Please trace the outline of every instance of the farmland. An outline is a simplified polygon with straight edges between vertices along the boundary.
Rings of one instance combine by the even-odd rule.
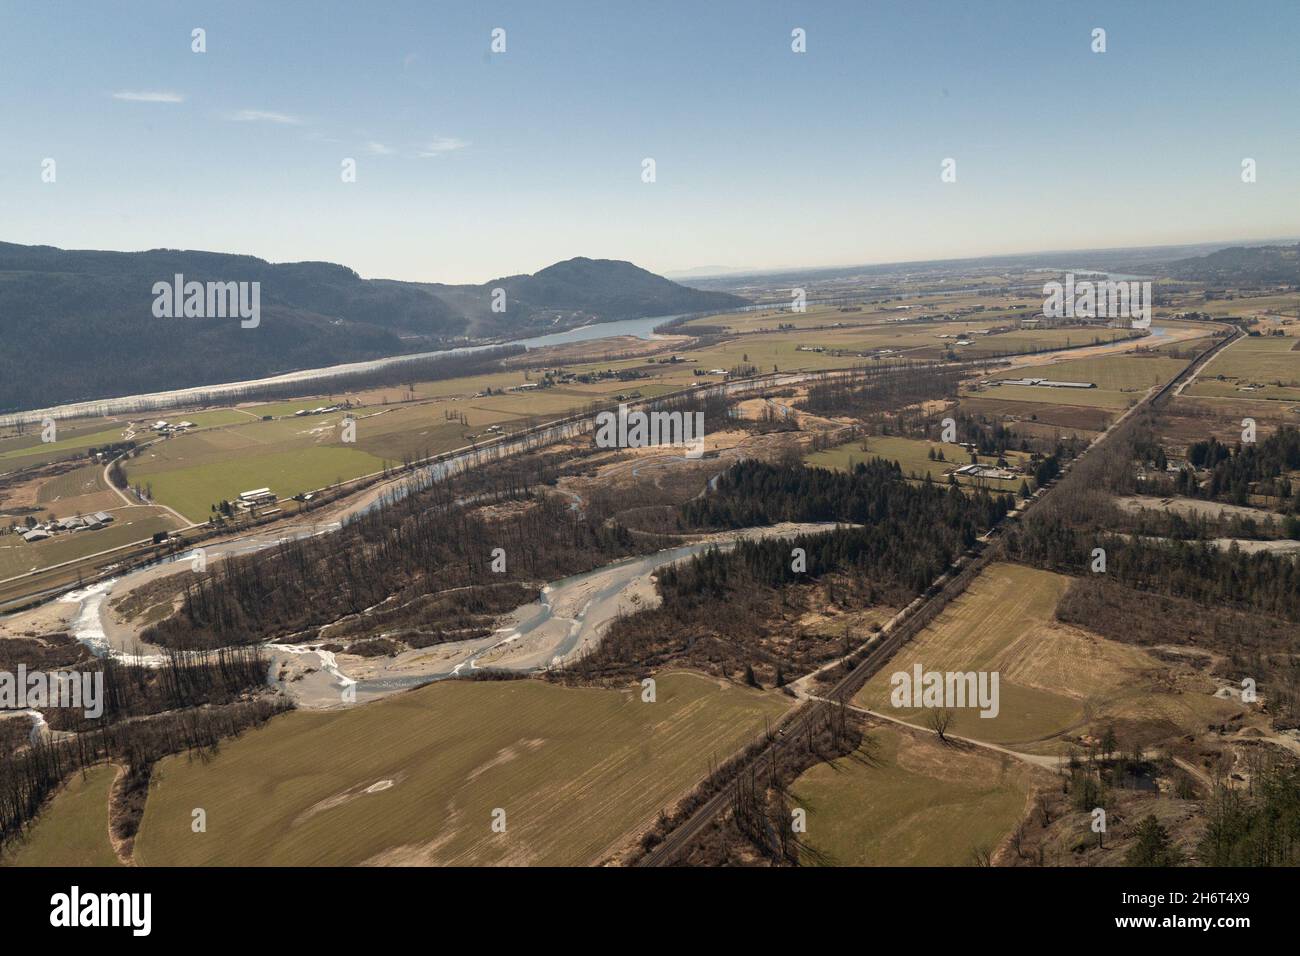
[[[1023,401],[1006,397],[1004,389],[998,388],[962,395],[959,407],[966,412],[999,420],[1017,421],[1016,430],[1064,436],[1074,434],[1087,436],[1101,432],[1116,416],[1110,409],[1030,400]],[[1029,429],[1028,425],[1038,425],[1037,429]]]
[[[40,483],[35,489],[35,503],[41,509],[38,520],[53,516],[63,518],[103,511],[110,511],[121,508],[124,503],[122,497],[108,486],[103,477],[104,468],[98,464],[90,464],[72,469]]]
[[[929,477],[934,480],[943,480],[945,473],[957,467],[972,463],[972,454],[961,445],[897,437],[873,436],[808,455],[805,460],[811,465],[842,470],[849,470],[854,463],[863,462],[878,457],[897,462],[906,476]],[[1016,491],[1023,479],[990,479],[959,476],[959,482],[1002,491]],[[1008,452],[1006,459],[1012,469],[1028,460],[1029,455],[1018,452]],[[996,466],[998,459],[994,456],[976,456],[978,463]],[[943,460],[932,460],[927,453],[931,450],[944,455]]]
[[[162,509],[150,505],[111,510],[115,521],[101,530],[59,534],[47,540],[29,543],[16,534],[0,534],[0,580],[119,547],[133,542],[150,539],[156,532],[177,530],[180,526],[174,517]]]
[[[362,405],[348,410],[309,416],[295,416],[296,410],[314,408],[322,399],[248,407],[236,423],[206,428],[154,443],[126,463],[129,483],[151,489],[153,500],[176,509],[194,522],[207,520],[212,505],[254,488],[268,487],[281,499],[373,473],[490,438],[485,429],[496,424],[506,430],[525,427],[537,416],[559,418],[627,392],[647,397],[693,384],[689,366],[672,367],[667,381],[640,379],[624,382],[612,378],[588,385],[578,383],[533,390],[496,393],[499,389],[525,383],[524,372],[512,372],[431,383],[440,395],[397,404]],[[355,419],[355,443],[344,443],[341,425],[346,415]],[[478,394],[475,388],[495,390],[493,395]]]
[[[107,426],[103,418],[77,423],[56,423],[56,442],[42,443],[40,425],[29,426],[27,433],[21,436],[13,435],[0,441],[0,473],[18,470],[73,456],[89,448],[120,442],[126,425]]]
[[[861,706],[920,725],[925,720],[925,711],[891,706],[890,679],[894,672],[910,672],[918,662],[925,671],[997,671],[1000,675],[1000,713],[987,719],[971,708],[956,710],[951,730],[954,734],[1034,752],[1061,753],[1079,733],[1087,732],[1102,713],[1112,720],[1131,720],[1135,725],[1194,726],[1214,717],[1225,720],[1237,707],[1212,696],[1213,686],[1207,681],[1172,688],[1161,685],[1160,674],[1169,667],[1139,648],[1117,643],[1054,621],[1054,611],[1070,582],[1069,577],[1018,565],[992,565],[941,616],[868,681],[856,699]]]
[[[66,785],[55,797],[28,836],[5,856],[3,864],[9,866],[61,867],[111,867],[121,865],[110,842],[108,816],[109,791],[120,769],[112,765],[99,765],[82,774],[74,774]]]
[[[257,454],[245,454],[230,458],[218,469],[205,462],[185,467],[167,468],[158,461],[159,456],[146,454],[144,467],[132,467],[129,474],[131,482],[151,486],[153,499],[174,508],[195,523],[207,520],[212,504],[235,498],[241,491],[267,486],[282,499],[301,492],[314,490],[339,481],[383,470],[384,460],[347,446],[324,445]]]
[[[1290,336],[1243,337],[1227,348],[1206,367],[1196,381],[1185,392],[1190,395],[1259,400],[1300,401],[1300,339]]]
[[[1077,382],[1092,382],[1097,387],[1089,389],[1073,389],[1010,385],[985,388],[978,394],[995,399],[1087,406],[1118,410],[1138,402],[1151,387],[1167,382],[1185,366],[1186,362],[1178,358],[1119,355],[1062,361],[1048,365],[1019,367],[993,376],[993,380],[1006,379],[1039,378]]]
[[[642,703],[640,690],[571,689],[533,681],[443,682],[350,710],[289,714],[224,746],[219,755],[206,763],[171,757],[160,765],[136,845],[136,859],[144,865],[577,864],[597,861],[705,774],[710,758],[734,751],[782,713],[790,702],[780,694],[742,689],[686,672],[659,676],[656,703]],[[191,833],[191,809],[199,805],[207,809],[208,833]],[[493,810],[506,811],[506,833],[492,832]]]
[[[992,850],[1019,821],[1029,801],[1035,769],[1013,758],[970,746],[944,745],[935,736],[885,723],[872,725],[858,753],[810,768],[793,784],[793,803],[807,811],[807,835],[801,861],[805,865],[888,866],[971,866],[975,849]]]
[[[616,357],[594,342],[563,353],[562,370],[579,377],[594,376],[596,380],[547,383],[549,387],[518,391],[520,385],[539,383],[547,365],[544,353],[530,353],[506,359],[501,370],[458,378],[363,389],[297,399],[170,413],[168,418],[193,422],[193,430],[161,440],[138,424],[132,436],[149,445],[124,463],[129,483],[150,490],[152,500],[200,523],[208,518],[212,505],[252,488],[269,487],[280,499],[377,472],[402,463],[486,440],[490,426],[508,430],[577,412],[595,402],[609,403],[621,394],[647,398],[722,378],[697,372],[751,366],[759,371],[844,368],[865,364],[879,351],[890,361],[896,358],[942,359],[960,332],[972,332],[973,344],[956,350],[963,357],[1066,346],[1080,339],[1107,341],[1127,330],[1095,329],[1015,330],[987,337],[973,333],[1005,325],[1017,314],[996,308],[949,321],[897,322],[898,312],[885,307],[860,313],[818,308],[807,314],[818,320],[840,316],[817,329],[759,332],[696,344],[682,337],[662,340],[655,355]],[[0,467],[22,468],[124,438],[128,423],[92,419],[60,424],[60,442],[42,446],[32,433],[0,440]],[[1122,408],[1133,396],[1099,389],[1079,403]],[[339,426],[345,414],[356,418],[356,443],[344,444]],[[296,415],[302,410],[348,402],[349,409],[318,415]],[[1040,406],[1061,400],[1063,396],[1036,394],[1031,397]],[[1025,398],[1004,387],[996,397],[1002,402]],[[746,324],[766,313],[747,313],[727,318]]]

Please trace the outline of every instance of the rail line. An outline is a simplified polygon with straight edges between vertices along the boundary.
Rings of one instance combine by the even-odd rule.
[[[1004,526],[1000,524],[987,532],[975,555],[966,554],[930,587],[913,610],[885,635],[861,647],[871,647],[863,659],[822,697],[843,704],[904,645],[919,633],[991,563],[999,550],[988,545]],[[661,843],[639,859],[635,865],[653,867],[671,865],[699,834],[722,814],[731,802],[730,781],[738,778],[747,768],[770,760],[785,747],[789,740],[797,739],[820,714],[822,708],[835,705],[824,701],[809,701],[788,714],[787,718],[766,734],[765,744],[732,769],[727,782],[692,814],[670,832]],[[1125,421],[1140,409],[1160,402],[1187,376],[1192,375],[1219,351],[1241,336],[1241,330],[1233,325],[1231,334],[1207,348],[1167,383],[1148,395],[1118,418],[1073,462],[1067,463],[1058,477],[1041,489],[1022,507],[1008,516],[1008,520],[1016,520],[1041,501],[1063,480],[1077,461],[1111,438]]]

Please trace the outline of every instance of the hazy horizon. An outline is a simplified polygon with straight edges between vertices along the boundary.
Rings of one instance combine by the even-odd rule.
[[[1162,243],[1139,245],[1092,246],[1075,249],[1062,248],[1013,250],[1006,252],[940,258],[816,263],[804,265],[781,264],[754,267],[717,265],[692,267],[682,270],[666,270],[660,275],[687,284],[690,278],[706,279],[804,272],[830,271],[857,268],[875,268],[939,262],[970,262],[1011,257],[1051,256],[1165,248],[1201,248],[1207,245],[1228,248],[1236,246],[1255,246],[1300,242],[1300,235],[1279,237],[1248,237],[1184,243]],[[362,279],[419,282],[447,285],[474,285],[518,275],[530,275],[547,267],[574,258],[610,260],[616,257],[580,253],[564,258],[552,258],[528,273],[500,273],[479,281],[449,277],[445,278],[405,279],[389,275],[369,275],[356,269]],[[142,253],[162,250],[233,255],[252,255],[247,252],[235,249],[156,247],[133,249],[99,248],[75,248],[49,243],[14,243],[21,245],[45,245],[72,252]],[[353,268],[350,263],[330,260],[266,259],[272,265],[317,261]],[[631,263],[654,272],[642,263]],[[12,242],[1,235],[0,242]]]

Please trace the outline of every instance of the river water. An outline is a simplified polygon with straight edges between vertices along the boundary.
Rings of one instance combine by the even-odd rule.
[[[346,374],[368,372],[422,359],[470,354],[510,345],[519,345],[529,349],[614,337],[634,337],[645,340],[655,339],[654,328],[679,316],[670,315],[593,324],[565,331],[512,341],[408,354],[292,372],[246,381],[197,386],[190,388],[74,403],[0,416],[0,425],[51,418],[61,419],[93,415],[110,415],[157,410],[206,398],[235,394],[252,387],[305,382]]]

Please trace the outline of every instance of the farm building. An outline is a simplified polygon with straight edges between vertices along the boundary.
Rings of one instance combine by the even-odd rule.
[[[996,466],[983,464],[970,464],[954,469],[953,473],[962,476],[979,478],[1009,480],[1019,477],[1014,473]]]
[[[274,504],[277,500],[277,496],[267,488],[261,488],[239,493],[239,500],[235,502],[236,506],[244,510]]]
[[[1096,387],[1094,383],[1088,382],[1077,382],[1061,381],[1032,378],[1022,379],[997,379],[988,381],[990,385],[1027,386],[1061,388],[1071,388],[1090,389]]]

